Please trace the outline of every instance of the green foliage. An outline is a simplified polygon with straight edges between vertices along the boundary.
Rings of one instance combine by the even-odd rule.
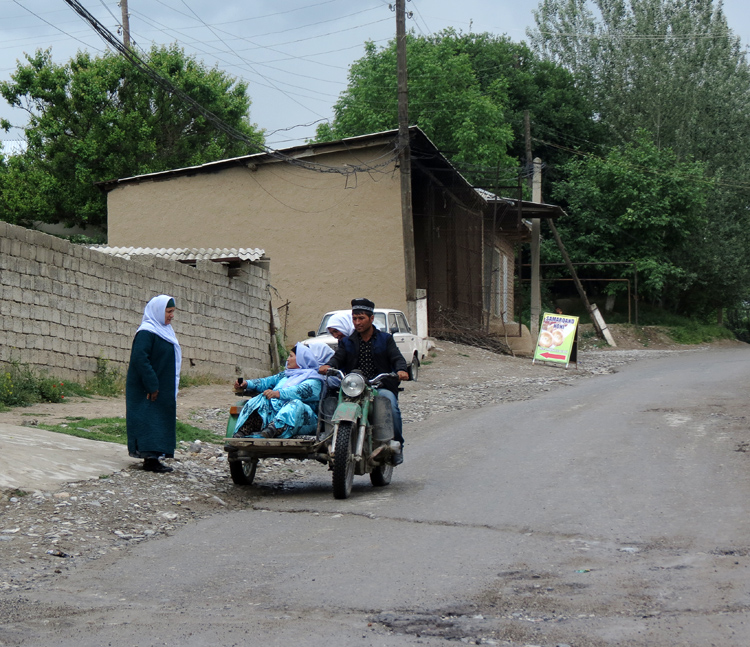
[[[289,352],[284,345],[283,340],[283,333],[280,329],[275,332],[275,336],[278,354],[279,354],[279,360],[282,366],[286,361],[289,356]]]
[[[407,36],[407,49],[409,84],[409,122],[419,126],[466,176],[475,183],[497,181],[497,167],[509,168],[517,166],[516,157],[524,156],[523,110],[530,110],[532,119],[536,125],[564,129],[580,136],[593,136],[591,113],[574,85],[572,76],[556,65],[540,60],[523,44],[512,43],[508,38],[484,34],[462,34],[449,29],[432,36]],[[371,41],[366,44],[365,55],[351,66],[348,87],[334,107],[335,118],[332,125],[324,124],[318,127],[317,140],[324,141],[392,129],[398,127],[396,60],[396,42],[392,41],[384,48],[378,50]]]
[[[86,390],[91,393],[102,396],[111,397],[120,395],[123,391],[124,387],[124,379],[119,369],[109,367],[109,361],[100,355],[97,359],[97,366],[94,377],[86,382]]]
[[[66,392],[66,384],[59,380],[42,376],[36,371],[27,365],[16,361],[12,361],[0,367],[0,404],[6,407],[13,406],[26,406],[39,402],[47,402],[58,403],[64,400]]]
[[[652,201],[665,215],[661,237],[654,212],[643,214],[654,225],[646,243],[655,247],[650,257],[632,255],[633,246],[624,238],[590,258],[621,257],[616,260],[637,260],[650,279],[646,289],[651,298],[666,297],[665,304],[676,311],[706,314],[742,303],[750,291],[750,256],[746,253],[750,240],[750,191],[742,179],[750,170],[750,151],[746,144],[750,136],[750,69],[740,40],[729,28],[720,2],[706,1],[658,0],[541,0],[535,14],[537,29],[528,33],[536,53],[570,71],[619,151],[624,145],[641,146],[646,133],[658,151],[669,151],[677,165],[700,159],[713,184],[708,193],[696,186],[697,200],[690,200],[689,209],[700,206],[700,217],[687,224],[679,214],[679,190],[662,181],[663,197],[651,193],[631,206],[634,212],[647,211]],[[610,200],[602,182],[582,183],[557,194],[581,204],[593,195],[599,204]],[[570,251],[580,259],[601,240],[588,229],[579,246],[578,238],[565,238]],[[644,186],[643,178],[621,175],[621,182],[632,182],[633,191]],[[667,169],[660,163],[654,170],[662,173]],[[623,236],[641,233],[623,230]],[[660,260],[657,250],[665,251]]]
[[[721,6],[712,1],[656,0],[542,0],[534,13],[538,29],[529,33],[536,51],[570,70],[596,107],[599,117],[619,143],[628,141],[643,127],[653,134],[655,143],[672,148],[679,157],[688,155],[708,161],[712,166],[724,166],[727,155],[746,157],[742,137],[747,135],[750,91],[750,73],[739,38],[730,31]]]
[[[251,152],[246,144],[234,141],[200,116],[192,114],[179,98],[165,92],[123,58],[110,52],[94,58],[87,52],[78,52],[66,65],[55,64],[49,50],[26,56],[26,64],[19,63],[9,81],[0,82],[0,94],[12,105],[27,111],[29,120],[25,133],[28,145],[24,153],[12,156],[0,168],[0,213],[6,221],[22,224],[35,220],[57,223],[106,226],[105,196],[93,183],[100,181],[193,165]],[[176,46],[160,47],[153,46],[148,57],[149,64],[213,113],[261,145],[263,135],[248,121],[250,103],[246,84],[235,80],[217,68],[208,69]]]
[[[567,204],[568,218],[559,220],[558,228],[564,241],[571,241],[568,251],[573,262],[589,262],[636,261],[638,270],[639,294],[642,298],[676,307],[683,301],[686,293],[695,287],[698,278],[696,257],[700,251],[700,239],[706,235],[709,225],[705,209],[712,187],[702,163],[686,161],[680,162],[670,149],[658,149],[642,131],[634,142],[611,150],[606,158],[590,157],[573,159],[564,167],[568,178],[555,186],[554,198]],[[599,276],[633,277],[631,266],[602,266],[597,269]],[[543,246],[546,261],[559,263],[562,259],[554,242],[548,239]]]
[[[701,324],[691,319],[686,325],[678,327],[667,327],[667,333],[676,343],[696,345],[694,344],[710,343],[717,340],[726,339],[735,339],[734,335],[730,330],[723,326],[714,324],[714,325]]]
[[[78,418],[69,422],[56,425],[48,425],[40,424],[39,427],[47,430],[88,439],[127,445],[127,431],[125,418],[111,417],[107,418],[86,419]],[[219,437],[214,433],[177,421],[176,425],[177,441],[191,442],[195,440],[206,442],[217,443]]]
[[[58,237],[68,240],[72,243],[86,246],[104,244],[107,242],[105,236],[90,236],[82,234],[67,235],[69,236],[62,235],[58,235]]]
[[[750,302],[744,301],[740,305],[727,311],[727,327],[733,332],[737,339],[750,344]]]
[[[38,383],[38,389],[39,395],[42,401],[53,403],[59,403],[63,401],[65,397],[65,393],[64,388],[66,384],[61,381],[56,381],[49,378],[41,378]]]

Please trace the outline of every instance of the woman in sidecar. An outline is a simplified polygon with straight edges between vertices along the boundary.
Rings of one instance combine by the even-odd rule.
[[[254,395],[242,408],[236,423],[234,438],[291,438],[295,436],[315,434],[317,423],[317,408],[325,378],[317,372],[319,367],[327,362],[334,353],[327,344],[299,344],[291,351],[284,372],[261,379],[245,381],[240,378],[235,384],[235,389],[244,391],[244,395]]]

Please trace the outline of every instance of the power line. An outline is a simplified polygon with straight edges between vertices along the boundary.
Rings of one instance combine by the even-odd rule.
[[[377,165],[336,167],[294,158],[255,141],[242,132],[225,122],[167,79],[163,77],[139,57],[134,50],[124,47],[121,42],[76,0],[65,0],[65,2],[89,24],[105,42],[111,46],[133,65],[152,80],[156,85],[165,91],[178,97],[191,109],[202,116],[219,130],[232,139],[243,142],[252,150],[265,153],[273,158],[291,165],[323,173],[335,173],[348,176],[360,171],[367,171],[391,164],[397,154],[396,149],[389,158]]]
[[[323,116],[317,113],[304,104],[298,101],[275,84],[265,76],[256,70],[252,66],[248,64],[251,70],[262,78],[275,89],[280,92],[289,99],[304,108],[317,115],[318,117],[323,118]],[[198,20],[206,27],[233,53],[247,64],[240,56],[236,54],[221,36],[219,36],[213,28],[203,21],[193,9],[188,6],[185,0],[181,1],[191,12],[195,17]]]

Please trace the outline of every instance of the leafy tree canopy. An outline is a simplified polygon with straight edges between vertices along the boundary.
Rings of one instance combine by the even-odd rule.
[[[720,2],[716,4],[711,0],[542,0],[534,13],[538,29],[528,33],[538,54],[569,69],[596,109],[598,117],[618,143],[631,141],[641,128],[650,131],[657,145],[672,148],[680,157],[689,156],[708,161],[714,169],[725,165],[728,157],[738,154],[747,158],[744,142],[750,134],[750,72],[740,40],[730,30]]]
[[[492,185],[498,167],[518,168],[518,159],[525,159],[524,130],[524,111],[529,110],[535,132],[555,140],[559,131],[590,140],[595,137],[592,113],[574,84],[572,75],[559,66],[536,57],[526,45],[514,43],[507,38],[486,34],[463,34],[450,29],[429,37],[409,35],[407,39],[410,123],[419,125],[453,163],[477,184]],[[398,124],[396,46],[395,40],[378,50],[373,43],[367,43],[365,56],[351,66],[348,87],[334,106],[334,122],[318,126],[317,139],[323,141],[397,128]]]
[[[615,148],[604,158],[590,156],[571,159],[565,167],[567,180],[557,183],[553,198],[567,203],[571,216],[557,223],[564,241],[571,241],[568,250],[574,262],[635,261],[639,274],[639,291],[642,297],[672,307],[685,303],[685,294],[700,283],[698,270],[704,238],[711,235],[711,224],[704,209],[713,190],[713,182],[707,178],[705,163],[691,161],[679,162],[671,149],[657,148],[650,139],[650,134],[642,130],[633,143]],[[561,261],[556,245],[548,240],[544,242],[546,258]],[[602,266],[600,273],[616,276],[630,276],[630,269],[615,270]]]
[[[0,83],[0,93],[9,103],[28,112],[28,125],[24,128],[28,147],[22,154],[10,156],[0,177],[0,219],[23,224],[35,220],[72,225],[106,226],[106,197],[92,184],[98,181],[194,165],[251,152],[247,144],[230,139],[205,119],[190,112],[180,99],[158,87],[144,74],[121,57],[111,53],[95,57],[81,51],[64,65],[55,64],[48,49],[28,56],[25,63],[19,64],[10,81]],[[242,132],[260,145],[263,141],[262,133],[249,122],[250,101],[245,84],[237,81],[217,68],[208,69],[176,46],[152,48],[147,61],[151,67],[225,122]]]
[[[721,1],[707,0],[541,0],[535,14],[537,29],[529,32],[532,47],[541,56],[568,69],[596,111],[597,119],[617,147],[607,159],[608,164],[626,151],[646,153],[645,137],[678,164],[700,160],[713,185],[708,198],[688,200],[679,184],[661,186],[666,193],[652,193],[650,201],[643,200],[644,176],[619,173],[619,181],[630,184],[627,190],[639,197],[630,207],[652,224],[654,236],[647,236],[640,252],[614,230],[606,231],[615,222],[624,227],[622,207],[618,201],[627,187],[612,185],[599,195],[590,186],[602,188],[602,182],[584,182],[582,173],[591,180],[595,170],[588,163],[576,162],[567,167],[573,175],[554,195],[569,202],[565,206],[571,217],[582,220],[570,233],[579,229],[583,237],[569,241],[577,255],[593,254],[592,258],[601,258],[603,253],[623,260],[638,259],[641,267],[647,250],[653,248],[648,289],[652,299],[661,295],[673,309],[708,311],[744,302],[750,292],[750,258],[746,255],[750,226],[750,188],[744,180],[750,169],[750,70],[740,41],[729,29]],[[681,201],[702,213],[686,222],[686,212],[668,207]],[[668,171],[662,159],[649,153],[654,170]],[[594,220],[604,214],[597,236]],[[698,183],[694,189],[702,194],[706,184]],[[654,209],[664,216],[660,225]]]

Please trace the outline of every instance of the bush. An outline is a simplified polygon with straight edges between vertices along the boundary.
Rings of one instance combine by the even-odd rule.
[[[26,406],[38,402],[62,402],[65,396],[64,383],[59,380],[41,376],[27,365],[16,361],[11,361],[3,366],[0,372],[0,404],[6,406]]]
[[[109,360],[101,356],[97,358],[97,366],[95,376],[86,382],[86,389],[93,394],[110,397],[116,396],[122,393],[124,385],[124,381],[121,372],[115,368],[109,368]]]
[[[38,390],[42,401],[54,403],[58,403],[63,401],[65,396],[64,391],[64,383],[60,381],[56,381],[48,378],[42,378],[38,384]]]
[[[691,320],[686,324],[676,327],[667,327],[667,334],[676,342],[682,344],[696,344],[709,343],[721,339],[735,339],[734,333],[726,327],[716,324],[711,325],[703,324]]]

